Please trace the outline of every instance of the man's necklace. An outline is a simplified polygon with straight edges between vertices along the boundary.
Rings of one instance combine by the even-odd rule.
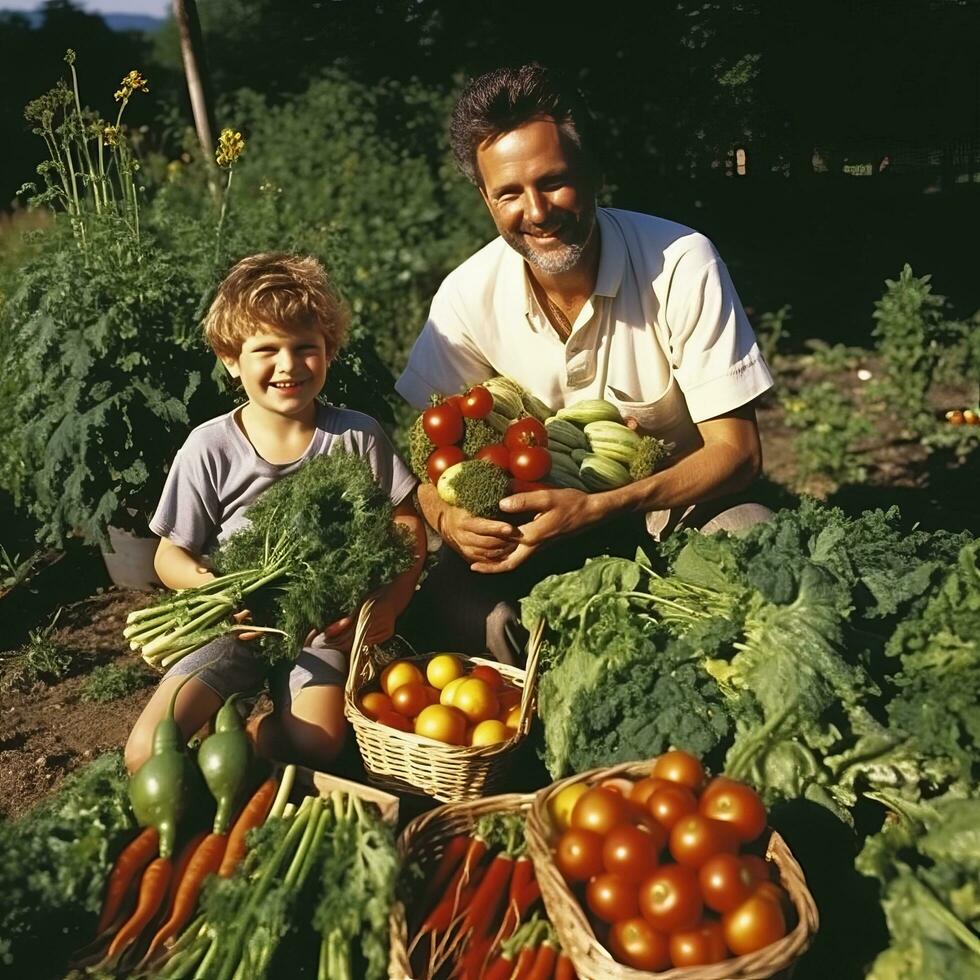
[[[536,283],[535,288],[536,293],[544,298],[546,309],[546,314],[554,329],[563,343],[567,341],[572,331],[572,324],[561,308],[553,302],[545,289]]]

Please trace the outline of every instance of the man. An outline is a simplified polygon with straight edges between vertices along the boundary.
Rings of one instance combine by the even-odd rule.
[[[451,587],[460,627],[489,611],[485,644],[501,658],[515,641],[514,602],[545,574],[581,565],[586,554],[610,548],[631,554],[641,536],[638,525],[644,514],[648,531],[656,538],[682,523],[708,530],[746,526],[766,516],[765,508],[733,501],[761,471],[761,449],[752,402],[773,384],[726,269],[708,239],[688,228],[656,217],[595,206],[600,177],[583,109],[546,69],[534,65],[492,72],[471,82],[454,109],[450,138],[457,165],[479,190],[500,235],[446,277],[433,300],[429,318],[395,387],[414,407],[425,407],[432,392],[451,393],[496,374],[508,375],[555,409],[589,398],[604,398],[616,404],[634,427],[675,443],[671,465],[648,478],[610,492],[591,494],[562,489],[516,494],[500,502],[503,514],[534,518],[522,524],[476,518],[441,501],[432,485],[420,486],[418,499],[425,518],[447,545],[426,592]],[[503,578],[496,586],[478,579]]]

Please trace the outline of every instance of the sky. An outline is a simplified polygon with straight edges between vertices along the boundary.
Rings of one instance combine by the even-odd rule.
[[[170,8],[170,0],[83,0],[78,5],[89,11],[108,14],[121,13],[139,14],[163,17],[167,14]],[[38,9],[43,5],[39,0],[0,0],[0,9],[26,11]]]

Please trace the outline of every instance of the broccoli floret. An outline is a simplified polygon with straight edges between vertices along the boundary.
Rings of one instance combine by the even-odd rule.
[[[491,462],[484,460],[467,460],[453,467],[440,480],[438,489],[443,499],[452,504],[463,508],[475,516],[486,517],[494,515],[498,509],[499,501],[509,493],[509,479],[503,470]]]
[[[494,428],[482,419],[467,419],[465,421],[464,436],[461,447],[467,458],[474,458],[479,451],[487,446],[501,441],[501,437]]]
[[[428,483],[427,460],[436,447],[426,434],[423,427],[421,413],[411,427],[409,435],[409,447],[410,465],[413,472],[422,483]]]
[[[634,481],[643,479],[653,474],[660,462],[668,456],[673,448],[673,444],[651,436],[642,436],[629,466],[630,475]]]

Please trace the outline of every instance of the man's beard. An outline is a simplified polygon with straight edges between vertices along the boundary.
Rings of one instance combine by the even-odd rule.
[[[578,265],[582,258],[595,230],[596,216],[594,208],[590,208],[577,219],[569,216],[556,231],[557,236],[567,235],[572,240],[568,242],[563,240],[559,246],[545,251],[536,250],[521,231],[516,233],[497,228],[501,236],[507,244],[520,254],[527,262],[539,270],[550,275],[556,275],[571,271]]]

